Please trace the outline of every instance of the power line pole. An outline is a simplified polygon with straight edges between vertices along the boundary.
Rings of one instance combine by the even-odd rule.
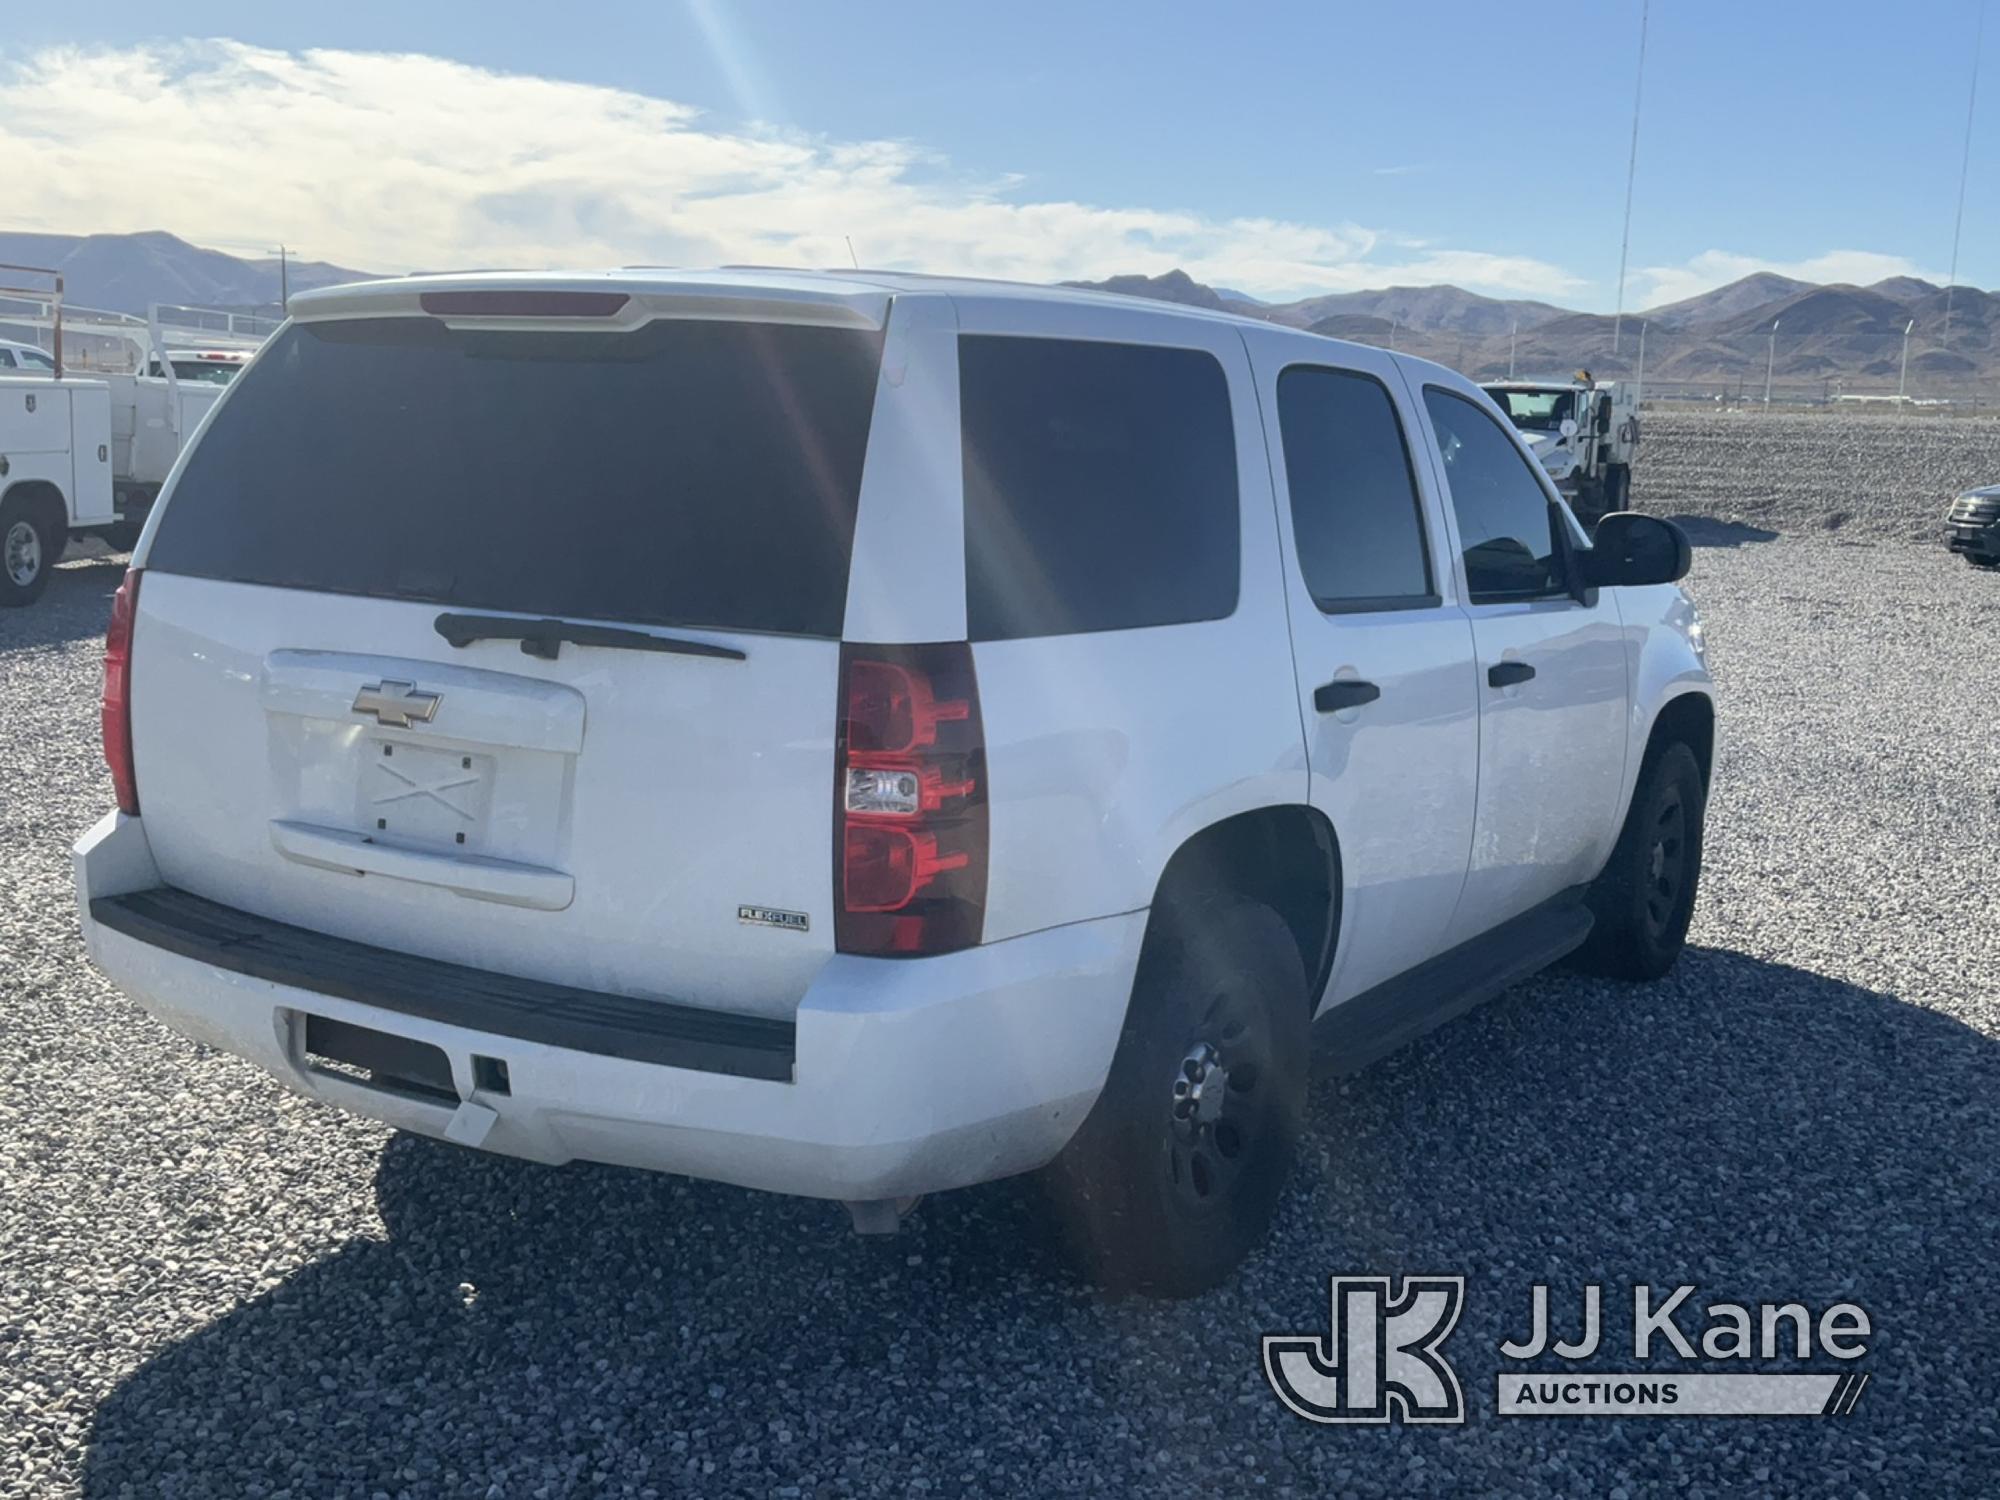
[[[1642,0],[1641,26],[1638,65],[1635,87],[1632,127],[1626,191],[1614,327],[1614,354],[1618,352],[1620,340],[1629,248],[1629,234],[1639,132],[1649,5],[1649,0]]]
[[[1974,119],[1981,52],[1983,43],[1984,0],[1980,0],[1976,23],[1971,82],[1969,90],[1959,185],[1943,324],[1943,346],[1948,347],[1950,331],[1953,290],[1955,284]]]
[[[279,247],[280,253],[281,293],[280,301],[281,315],[288,313],[288,251],[282,242]]]
[[[1764,398],[1764,406],[1768,409],[1771,402],[1772,382],[1775,354],[1775,339],[1781,319],[1774,318],[1770,331],[1767,358],[1767,374]]]
[[[1902,344],[1901,369],[1899,376],[1898,403],[1900,408],[1905,399],[1909,341],[1911,331],[1914,325],[1914,317],[1907,322]]]
[[[1510,338],[1508,376],[1510,380],[1515,378],[1516,368],[1516,345],[1518,333],[1518,316],[1513,320],[1510,330]]]

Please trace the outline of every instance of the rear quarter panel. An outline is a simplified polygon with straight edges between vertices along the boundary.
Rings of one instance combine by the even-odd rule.
[[[1230,323],[1093,304],[959,297],[962,332],[1151,343],[1206,350],[1222,365],[1230,389],[1239,493],[1241,576],[1237,608],[1227,619],[1077,635],[979,643],[973,647],[986,732],[990,791],[991,859],[985,937],[990,942],[1042,928],[1147,906],[1169,857],[1188,837],[1220,819],[1267,804],[1305,802],[1307,773],[1286,616],[1268,458],[1243,338]]]

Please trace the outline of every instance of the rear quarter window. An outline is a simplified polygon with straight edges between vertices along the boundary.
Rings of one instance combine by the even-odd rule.
[[[1223,368],[1210,353],[1188,349],[1044,338],[968,335],[959,339],[968,630],[973,640],[997,640],[1122,629],[1223,618],[1237,603],[1240,545],[1237,464],[1229,390]]]
[[[228,393],[170,497],[148,560],[153,569],[214,579],[552,616],[839,637],[843,621],[854,527],[882,341],[874,331],[759,323],[664,319],[621,334],[453,329],[426,317],[293,324]]]

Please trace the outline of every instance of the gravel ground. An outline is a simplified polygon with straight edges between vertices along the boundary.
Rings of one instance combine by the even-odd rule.
[[[1669,981],[1637,989],[1548,974],[1316,1097],[1297,1181],[1270,1245],[1225,1289],[1183,1306],[1104,1299],[1063,1271],[1020,1190],[1004,1184],[932,1200],[895,1240],[858,1242],[832,1207],[587,1165],[550,1171],[390,1133],[289,1096],[257,1071],[170,1035],[111,992],[83,961],[65,847],[109,798],[94,752],[97,641],[117,567],[68,563],[38,609],[0,617],[0,710],[13,740],[0,772],[0,916],[8,962],[0,1008],[0,1495],[840,1494],[1194,1490],[1288,1494],[1833,1492],[1882,1496],[1990,1491],[2000,1467],[2000,1288],[1992,1260],[2000,1212],[2000,801],[1992,758],[2000,582],[1927,547],[1709,526],[1690,583],[1708,618],[1726,721],[1707,882],[1689,953]],[[1578,1286],[1697,1283],[1698,1299],[1858,1300],[1874,1318],[1868,1394],[1847,1420],[1518,1420],[1491,1415],[1498,1340],[1523,1333],[1529,1285],[1550,1282],[1568,1323]],[[1472,1410],[1465,1428],[1318,1428],[1284,1414],[1258,1373],[1257,1335],[1324,1328],[1327,1274],[1463,1272],[1469,1307],[1448,1346]],[[1629,1338],[1623,1314],[1607,1319],[1607,1347]]]
[[[1950,499],[1965,488],[2000,483],[2000,418],[1700,411],[1648,409],[1644,417],[1640,461],[1634,471],[1633,499],[1641,509],[1687,513],[1790,533],[1837,532],[1935,542]]]

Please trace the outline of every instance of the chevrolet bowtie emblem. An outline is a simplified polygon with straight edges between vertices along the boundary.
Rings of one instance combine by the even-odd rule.
[[[353,713],[373,713],[382,726],[406,728],[413,722],[430,722],[441,700],[441,694],[419,691],[407,681],[387,680],[362,687],[352,705]]]

